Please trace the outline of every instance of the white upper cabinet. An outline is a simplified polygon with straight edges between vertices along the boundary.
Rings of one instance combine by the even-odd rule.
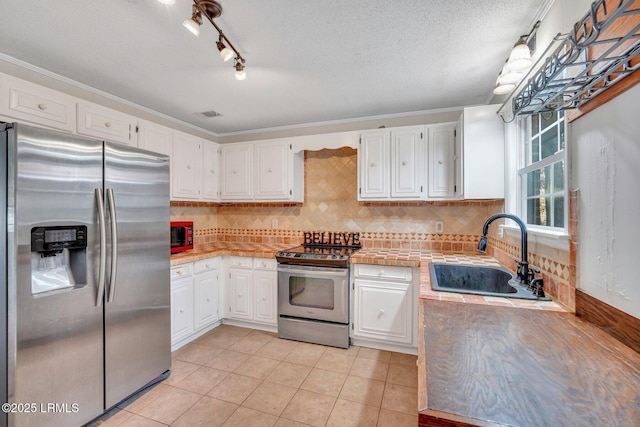
[[[272,140],[264,140],[251,143],[238,143],[221,145],[220,150],[221,154],[220,163],[222,173],[220,199],[224,201],[254,201],[258,202],[277,201],[303,201],[304,195],[304,152],[299,152],[294,154],[291,141],[287,138]]]
[[[289,185],[290,181],[290,169],[292,165],[289,161],[289,157],[291,152],[290,144],[287,139],[280,141],[262,141],[255,144],[254,149],[255,168],[254,181],[254,195],[256,199],[287,199],[291,190]]]
[[[253,144],[247,143],[241,143],[237,144],[228,144],[222,145],[220,149],[221,153],[220,162],[222,175],[221,190],[221,200],[235,200],[240,201],[245,200],[251,200],[253,196]]]
[[[138,123],[137,131],[138,135],[138,147],[150,151],[170,156],[172,155],[173,135],[172,129],[150,122],[141,120]]]
[[[419,126],[392,130],[391,135],[391,198],[419,199],[422,195],[423,190],[424,152],[423,142],[424,136],[424,126]]]
[[[455,129],[455,122],[435,125],[427,126],[428,142],[428,156],[429,160],[428,165],[428,194],[429,198],[454,198],[456,189],[455,176],[455,141],[454,137]]]
[[[374,131],[361,134],[358,152],[358,164],[359,192],[358,199],[385,199],[389,197],[390,175],[389,176],[390,164],[389,139],[389,132],[385,130],[380,131]]]
[[[0,74],[0,118],[9,121],[13,119],[26,121],[32,124],[48,127],[70,132],[76,132],[76,100],[72,97],[45,87],[6,75]]]
[[[219,144],[209,141],[202,141],[202,188],[201,199],[208,201],[217,201],[219,198],[219,185],[220,181],[219,164]]]
[[[461,142],[462,154],[458,160],[461,170],[461,174],[458,191],[458,195],[465,199],[485,199],[504,198],[505,163],[504,158],[504,124],[496,113],[500,105],[490,105],[486,106],[464,108],[462,120],[462,128],[457,131],[462,135]]]
[[[364,200],[416,200],[424,197],[424,171],[426,164],[424,144],[424,126],[408,127],[370,131],[361,134],[358,152],[358,200]]]
[[[179,132],[174,132],[173,143],[173,153],[171,157],[171,161],[172,199],[199,200],[202,187],[202,175],[201,171],[202,161],[202,142],[199,138]]]
[[[137,146],[135,135],[132,131],[135,127],[136,119],[132,116],[95,104],[82,101],[77,104],[77,130],[78,134],[104,139],[129,145]]]

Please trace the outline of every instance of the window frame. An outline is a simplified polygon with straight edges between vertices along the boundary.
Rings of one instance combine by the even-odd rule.
[[[559,238],[563,240],[568,240],[569,216],[569,190],[570,176],[569,145],[570,129],[565,111],[563,119],[564,133],[564,148],[549,156],[528,165],[526,163],[531,140],[531,115],[517,117],[516,163],[512,169],[516,174],[515,194],[511,195],[515,197],[515,203],[510,203],[511,207],[515,207],[516,213],[525,223],[530,233],[538,234],[546,238]],[[564,160],[563,205],[563,227],[528,224],[527,199],[527,174],[556,163]],[[553,125],[558,126],[558,119],[544,129],[539,129],[536,135],[540,136]]]

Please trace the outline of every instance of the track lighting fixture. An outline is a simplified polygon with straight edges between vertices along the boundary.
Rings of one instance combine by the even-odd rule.
[[[184,21],[183,24],[187,29],[195,35],[199,36],[203,15],[211,23],[219,35],[218,41],[216,42],[216,46],[223,61],[226,62],[235,56],[234,66],[235,72],[235,77],[238,81],[246,79],[245,60],[242,56],[213,20],[222,14],[222,7],[218,1],[212,0],[193,0],[192,12],[192,16]],[[157,0],[162,3],[175,0]]]
[[[493,93],[497,95],[502,95],[507,94],[514,90],[517,84],[524,76],[533,63],[531,55],[535,48],[535,33],[541,23],[537,20],[529,34],[521,35],[515,44],[499,76],[495,87]]]

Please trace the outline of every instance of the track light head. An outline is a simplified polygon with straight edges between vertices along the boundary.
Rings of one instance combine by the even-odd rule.
[[[194,4],[191,18],[186,19],[183,23],[183,26],[189,30],[189,31],[196,36],[199,36],[200,32],[200,27],[202,24],[202,16],[200,11]]]
[[[244,68],[243,62],[239,57],[235,57],[235,66],[234,64],[235,71],[235,79],[238,80],[245,80],[246,78],[246,72]]]
[[[221,35],[219,40],[216,44],[218,50],[223,61],[223,62],[227,62],[228,61],[233,57],[234,53],[232,50],[225,46],[223,42],[222,41],[222,35]]]

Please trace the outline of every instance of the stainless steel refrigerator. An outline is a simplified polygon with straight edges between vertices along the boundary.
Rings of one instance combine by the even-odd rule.
[[[95,140],[18,124],[0,124],[0,217],[5,237],[0,243],[0,264],[2,268],[0,304],[2,327],[0,343],[2,362],[0,385],[4,384],[0,403],[9,402],[8,414],[1,413],[0,426],[80,426],[90,421],[145,386],[165,377],[170,369],[170,305],[169,162],[166,156],[111,142]]]

